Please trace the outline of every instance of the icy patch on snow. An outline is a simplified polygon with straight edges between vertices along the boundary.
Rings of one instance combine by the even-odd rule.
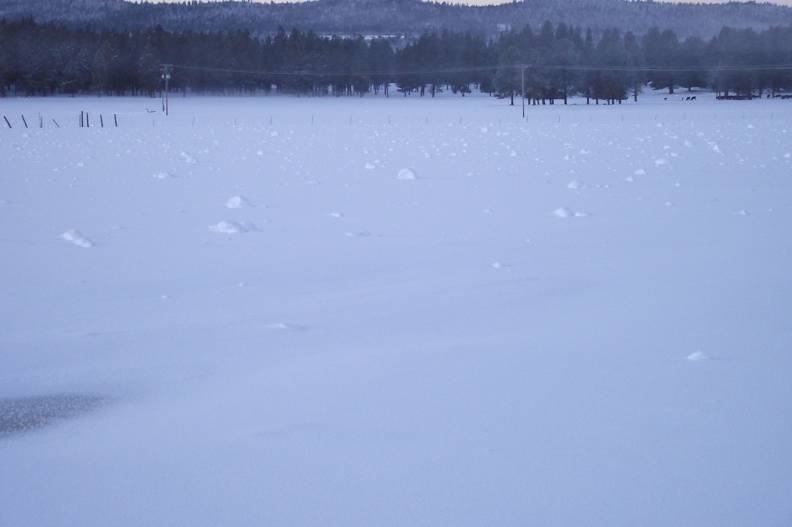
[[[411,169],[405,168],[398,171],[397,178],[399,180],[407,181],[408,180],[416,180],[416,175]]]
[[[264,325],[264,327],[269,330],[286,331],[306,331],[309,327],[302,325],[289,323],[279,322],[275,322]]]
[[[696,350],[696,351],[692,353],[685,357],[686,360],[693,362],[705,360],[708,360],[710,357],[702,351],[700,350]]]
[[[61,234],[61,239],[74,245],[83,248],[89,248],[93,247],[93,242],[86,238],[78,231],[74,229],[71,229]]]
[[[553,215],[558,218],[563,218],[561,219],[569,218],[572,214],[572,212],[568,209],[564,207],[560,207],[553,211]]]
[[[363,231],[349,232],[345,232],[344,235],[349,238],[363,238],[370,237],[371,233],[368,231]]]
[[[580,218],[588,216],[588,213],[581,211],[573,211],[568,208],[564,207],[560,207],[556,209],[552,213],[556,218],[565,219],[574,217],[576,218]]]
[[[239,222],[222,220],[215,224],[208,227],[211,232],[222,234],[238,234],[256,231],[257,229],[255,225],[249,222]]]
[[[246,198],[242,196],[236,195],[228,199],[225,206],[230,209],[237,209],[248,206],[252,205]]]

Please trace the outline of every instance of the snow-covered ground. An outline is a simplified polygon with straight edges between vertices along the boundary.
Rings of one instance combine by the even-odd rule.
[[[0,110],[16,127],[0,129],[0,406],[10,413],[0,434],[0,526],[456,525],[615,526],[789,526],[792,512],[792,104],[783,101],[717,102],[700,95],[695,103],[646,96],[638,105],[530,107],[524,122],[518,108],[490,98],[173,98],[167,120],[153,99],[0,99]],[[77,129],[79,110],[105,118],[117,112],[120,127]],[[16,421],[47,410],[48,414],[28,427]]]

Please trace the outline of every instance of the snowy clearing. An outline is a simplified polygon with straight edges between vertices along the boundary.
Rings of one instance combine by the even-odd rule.
[[[0,426],[0,526],[295,525],[787,526],[792,520],[792,235],[792,105],[787,101],[715,102],[700,95],[695,105],[646,96],[639,104],[529,108],[524,122],[519,108],[491,98],[173,98],[168,120],[152,99],[0,99],[0,114],[54,117],[62,127],[0,129],[1,298],[0,377]],[[76,128],[79,111],[119,115],[119,128]]]

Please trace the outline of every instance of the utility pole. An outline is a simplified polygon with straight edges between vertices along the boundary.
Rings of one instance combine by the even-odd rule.
[[[522,114],[523,120],[525,117],[525,68],[524,64],[521,68],[521,92],[522,110]]]
[[[162,99],[162,107],[167,117],[169,114],[169,80],[170,82],[173,66],[169,64],[163,64],[161,67],[161,77],[164,82],[164,91]]]

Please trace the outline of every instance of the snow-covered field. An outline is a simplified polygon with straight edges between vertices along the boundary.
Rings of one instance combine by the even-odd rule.
[[[779,101],[715,102],[700,95],[695,103],[646,96],[639,104],[529,108],[526,122],[517,108],[487,97],[423,99],[173,98],[168,120],[153,99],[0,99],[0,110],[16,127],[0,131],[0,412],[0,526],[408,526],[790,526],[792,518],[792,103]],[[99,116],[119,115],[119,128],[76,128],[79,110]]]

